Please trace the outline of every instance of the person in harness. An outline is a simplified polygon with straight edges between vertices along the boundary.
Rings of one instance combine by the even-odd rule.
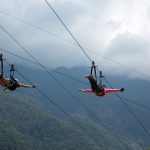
[[[89,81],[91,86],[91,89],[80,89],[81,92],[88,93],[94,93],[98,96],[104,96],[106,94],[114,92],[123,92],[124,90],[124,88],[118,89],[111,88],[111,89],[106,88],[106,86],[102,84],[102,80],[104,76],[103,77],[101,70],[100,73],[100,78],[99,76],[100,80],[100,84],[98,84],[96,78],[97,78],[96,71],[96,67],[94,61],[92,63],[91,71],[90,75],[86,76],[86,79],[87,77]],[[94,78],[92,74],[93,74],[93,69],[95,74],[95,80]]]
[[[3,74],[3,61],[2,54],[0,54],[1,68],[0,80],[0,84],[3,88],[4,86],[3,91],[6,92],[9,90],[12,91],[17,90],[15,89],[20,87],[29,88],[34,88],[37,86],[33,85],[27,85],[20,83],[18,79],[14,78],[14,71],[15,71],[13,63],[11,66],[10,73],[10,78],[4,77]]]

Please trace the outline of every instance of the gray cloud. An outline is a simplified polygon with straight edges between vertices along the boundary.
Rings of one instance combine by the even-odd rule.
[[[97,0],[93,1],[89,0],[56,0],[51,3],[60,16],[84,48],[104,56],[113,60],[142,71],[148,74],[150,73],[148,67],[150,65],[149,58],[150,55],[149,48],[150,39],[149,15],[150,2],[146,0],[141,1],[137,0],[132,1],[128,0],[119,1],[111,0]],[[1,24],[27,49],[39,60],[43,63],[53,68],[58,67],[63,65],[68,67],[84,65],[89,66],[88,60],[84,55],[82,51],[77,47],[53,36],[35,29],[29,26],[0,13]],[[74,41],[67,32],[43,0],[28,0],[24,1],[16,0],[8,0],[4,1],[0,0],[1,4],[0,9],[12,15],[19,17],[61,37],[74,43]],[[1,30],[0,31],[1,48],[12,50],[12,52],[16,52],[23,56],[28,57],[15,42],[11,39]],[[96,61],[97,64],[102,64],[104,70],[111,70],[117,67],[118,72],[124,69],[109,62],[108,60],[88,52],[91,58]]]
[[[132,56],[137,55],[145,56],[144,50],[145,51],[147,55],[147,53],[148,47],[149,49],[149,44],[144,40],[146,39],[143,39],[135,35],[129,33],[126,33],[122,34],[118,34],[116,38],[114,39],[113,40],[109,47],[108,48],[108,56],[109,54],[111,55],[115,57],[115,56],[118,57],[121,55],[122,56],[128,57]],[[117,55],[112,55],[115,53]]]

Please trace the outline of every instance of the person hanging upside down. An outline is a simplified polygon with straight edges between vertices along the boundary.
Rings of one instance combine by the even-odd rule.
[[[99,76],[100,80],[100,84],[97,83],[96,78],[95,80],[92,74],[92,73],[94,69],[95,74],[95,78],[97,77],[96,72],[96,67],[94,62],[92,62],[91,72],[90,75],[86,76],[86,79],[87,77],[91,85],[91,89],[80,89],[81,92],[88,93],[94,93],[98,96],[104,96],[106,94],[114,92],[123,92],[124,90],[124,88],[119,89],[115,89],[111,88],[111,89],[106,88],[106,86],[102,84],[102,80],[104,76],[103,77],[101,70],[100,73],[100,78]]]
[[[104,86],[105,85],[97,84],[97,83],[95,79],[94,79],[92,75],[89,75],[85,77],[88,78],[89,81],[91,85],[91,89],[80,89],[81,92],[90,93],[94,93],[98,96],[104,96],[106,94],[114,92],[123,92],[124,90],[124,88],[118,89],[109,89]]]
[[[34,88],[37,86],[33,85],[27,85],[20,83],[17,79],[13,78],[8,78],[0,76],[0,84],[3,88],[4,86],[3,91],[6,92],[9,90],[12,91],[17,90],[15,89],[21,87],[28,88]]]
[[[19,80],[13,77],[14,73],[15,69],[14,71],[14,67],[13,63],[11,66],[10,73],[10,78],[4,77],[3,74],[3,63],[2,54],[0,54],[1,67],[0,80],[0,84],[3,88],[4,86],[3,91],[6,92],[9,90],[12,91],[17,90],[15,89],[20,87],[29,88],[34,88],[37,86],[33,85],[26,85],[19,82]]]

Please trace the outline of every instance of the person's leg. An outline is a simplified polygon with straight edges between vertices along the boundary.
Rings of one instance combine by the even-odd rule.
[[[106,89],[105,87],[105,93],[118,92],[123,92],[124,90],[124,88],[118,89]]]
[[[92,77],[94,76],[91,75],[87,76],[87,77],[91,85],[91,88],[93,92],[95,92],[99,90],[99,85],[98,87],[96,80]]]

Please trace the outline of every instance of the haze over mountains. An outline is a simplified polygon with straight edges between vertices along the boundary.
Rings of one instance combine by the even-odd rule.
[[[51,104],[49,100],[41,96],[35,89],[31,90],[19,89],[15,92],[3,93],[1,92],[0,118],[1,124],[0,122],[1,136],[0,147],[3,147],[4,150],[9,148],[19,150],[19,149],[28,150],[60,150],[74,150],[78,149],[95,150],[125,150],[129,149],[136,150],[146,149],[150,142],[149,138],[145,132],[127,110],[117,97],[111,94],[101,98],[91,94],[83,94],[78,91],[79,88],[89,88],[88,81],[84,78],[88,71],[86,68],[60,68],[50,72],[80,101],[80,102],[86,106],[91,113],[87,112],[81,105],[51,78],[42,70],[37,68],[21,66],[17,66],[17,69],[40,88],[47,95],[57,104],[84,127],[95,139],[95,141],[92,139],[69,118]],[[107,78],[112,85],[118,88],[123,87],[127,90],[120,95],[129,99],[147,106],[150,106],[149,98],[149,82],[144,80],[132,79],[120,76],[107,76]],[[144,125],[150,131],[149,110],[128,102],[127,103]],[[79,82],[55,72],[58,71],[78,78],[84,81],[86,83]],[[16,74],[14,75],[22,81],[24,80]]]

